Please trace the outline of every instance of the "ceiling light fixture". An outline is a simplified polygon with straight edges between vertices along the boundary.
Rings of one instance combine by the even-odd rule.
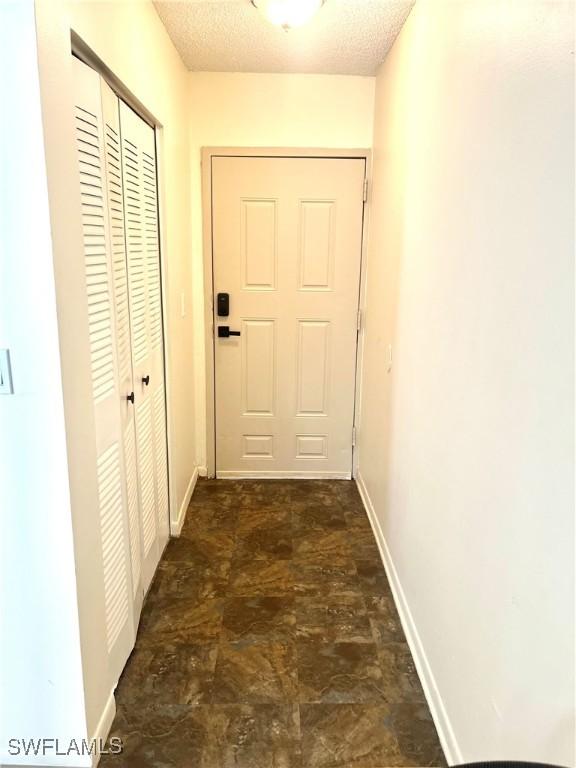
[[[304,25],[311,20],[326,0],[251,0],[253,6],[262,12],[270,22],[287,30]]]

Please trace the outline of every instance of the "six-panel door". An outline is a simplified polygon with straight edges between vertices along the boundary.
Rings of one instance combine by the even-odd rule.
[[[216,466],[218,476],[351,477],[352,443],[365,164],[364,159],[239,157],[213,157],[212,162],[214,299],[215,311]],[[230,293],[230,316],[218,318],[216,296],[220,292]],[[240,332],[240,336],[218,337],[218,325]]]

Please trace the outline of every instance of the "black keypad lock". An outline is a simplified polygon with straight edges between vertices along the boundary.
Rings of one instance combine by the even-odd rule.
[[[217,315],[220,317],[229,317],[229,293],[217,293]]]

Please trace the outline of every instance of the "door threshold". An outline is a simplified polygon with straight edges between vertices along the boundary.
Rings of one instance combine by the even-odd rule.
[[[345,480],[351,480],[351,472],[341,472],[327,471],[323,472],[311,471],[217,471],[216,474],[217,479],[322,479]]]

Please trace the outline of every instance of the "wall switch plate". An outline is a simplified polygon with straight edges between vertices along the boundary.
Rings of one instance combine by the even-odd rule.
[[[0,394],[14,394],[12,379],[10,356],[10,353],[8,349],[0,349]]]

